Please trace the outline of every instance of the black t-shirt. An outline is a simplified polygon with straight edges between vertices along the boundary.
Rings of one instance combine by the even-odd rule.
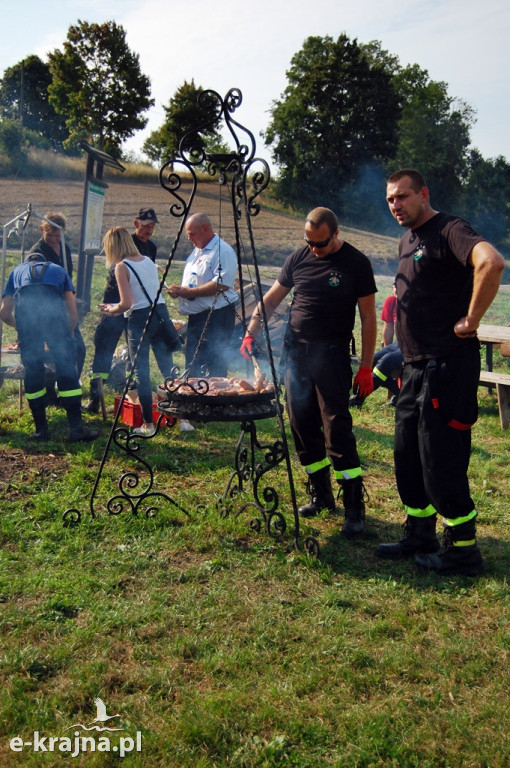
[[[476,233],[466,221],[455,216],[439,212],[419,228],[407,232],[401,239],[399,249],[399,265],[396,277],[397,299],[397,338],[406,362],[449,356],[469,341],[477,343],[476,339],[471,340],[461,339],[454,334],[454,325],[467,314],[472,293],[473,281],[473,270],[468,261],[473,247],[485,239]]]
[[[42,253],[48,261],[64,268],[72,279],[73,272],[73,266],[70,248],[66,243],[60,242],[60,255],[55,252],[52,247],[47,244],[42,237],[38,242],[34,244],[30,250],[30,253]]]
[[[109,269],[107,277],[107,281],[105,290],[103,298],[103,303],[120,303],[120,295],[115,275],[115,265]]]
[[[145,242],[143,242],[139,239],[135,233],[133,233],[132,238],[135,245],[140,254],[148,257],[154,262],[156,261],[157,251],[157,247],[153,241],[149,239]]]
[[[312,342],[312,341],[344,345],[350,343],[355,320],[355,314],[358,299],[377,292],[371,263],[365,255],[344,240],[340,250],[321,258],[316,257],[307,245],[300,248],[288,257],[278,277],[278,282],[283,286],[295,289],[291,308],[289,322],[290,338],[299,341]]]

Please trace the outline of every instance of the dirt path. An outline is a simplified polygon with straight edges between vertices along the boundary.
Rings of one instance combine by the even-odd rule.
[[[0,224],[4,225],[31,206],[32,211],[43,215],[50,210],[63,211],[67,221],[67,236],[74,255],[78,251],[84,191],[84,183],[80,181],[0,179]],[[168,254],[176,238],[182,220],[171,215],[168,208],[174,202],[169,193],[161,187],[155,171],[155,184],[129,183],[109,179],[105,197],[103,231],[116,224],[131,229],[133,220],[140,206],[149,206],[155,209],[160,223],[154,237],[161,255]],[[302,242],[303,218],[264,209],[251,220],[257,253],[265,263],[279,263]],[[192,211],[204,210],[211,217],[216,230],[228,241],[234,241],[234,228],[229,193],[226,188],[211,182],[207,184],[199,184]],[[388,265],[388,260],[393,260],[397,252],[397,238],[376,235],[343,227],[342,232],[348,240],[371,258],[376,272],[384,274],[393,274],[393,265]],[[39,238],[39,220],[32,214],[25,232],[25,240],[28,250]],[[182,237],[175,258],[185,258],[190,246]],[[8,248],[14,250],[20,248],[20,240],[15,233],[8,239]],[[248,251],[250,243],[246,242],[241,245]]]

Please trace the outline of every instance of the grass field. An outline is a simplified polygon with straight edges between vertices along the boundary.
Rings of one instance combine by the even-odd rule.
[[[44,450],[27,439],[33,429],[26,402],[19,411],[17,383],[6,381],[0,389],[0,766],[59,766],[67,763],[94,768],[119,764],[142,768],[270,768],[274,766],[356,768],[508,768],[510,699],[509,488],[508,433],[501,431],[495,397],[480,388],[480,418],[473,431],[471,489],[479,514],[479,539],[488,573],[478,580],[418,573],[411,562],[394,563],[377,560],[373,554],[378,542],[398,539],[403,518],[394,482],[392,455],[392,413],[379,389],[353,417],[369,495],[367,533],[356,543],[339,537],[340,519],[326,516],[302,524],[297,548],[288,473],[282,464],[267,474],[267,482],[277,490],[288,531],[280,538],[253,529],[253,506],[238,514],[242,502],[252,501],[249,488],[226,504],[223,496],[233,469],[239,423],[207,423],[186,434],[167,427],[138,450],[154,471],[154,490],[170,496],[185,512],[159,498],[153,515],[129,513],[108,514],[108,500],[118,494],[122,473],[138,471],[142,488],[148,479],[142,467],[114,444],[107,455],[91,513],[91,495],[112,423],[86,417],[102,434],[95,443],[70,445],[54,438]],[[102,698],[118,732],[83,731],[96,717],[95,697]],[[503,288],[485,320],[508,324],[510,297]],[[281,437],[276,419],[258,422],[258,439],[268,445]],[[299,504],[305,499],[304,478],[290,446],[291,470]],[[92,307],[100,298],[105,275],[99,259],[94,277]],[[71,506],[81,511],[80,525],[64,527],[62,513]],[[302,547],[306,535],[318,539],[321,556],[308,557]],[[50,410],[52,434],[66,430],[62,411]],[[391,276],[378,277],[378,307],[389,292]],[[74,758],[75,733],[96,737],[96,750],[81,742]],[[90,347],[97,316],[86,317],[82,331]],[[496,353],[496,367],[507,371],[508,362]],[[114,392],[106,392],[111,419]],[[4,344],[13,339],[4,326]]]

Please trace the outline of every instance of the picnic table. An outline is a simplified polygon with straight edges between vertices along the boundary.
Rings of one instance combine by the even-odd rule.
[[[510,352],[510,326],[499,326],[495,325],[481,324],[478,329],[478,338],[480,342],[486,346],[486,370],[481,370],[479,384],[486,386],[490,389],[495,385],[497,393],[500,422],[502,429],[506,429],[510,423],[510,374],[506,373],[496,372],[492,371],[493,361],[493,351],[494,345],[500,345]]]

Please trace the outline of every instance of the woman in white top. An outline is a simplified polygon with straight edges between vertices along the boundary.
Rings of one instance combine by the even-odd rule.
[[[149,258],[141,255],[135,247],[130,233],[124,227],[113,227],[105,234],[103,246],[106,256],[106,264],[108,268],[115,266],[115,275],[119,289],[120,301],[116,304],[104,304],[100,305],[103,314],[108,316],[124,314],[127,318],[127,333],[130,359],[135,361],[135,377],[144,422],[142,426],[133,430],[134,433],[146,436],[154,434],[152,395],[150,376],[149,354],[151,346],[155,355],[158,366],[163,377],[169,377],[173,364],[172,352],[181,347],[179,336],[169,317],[167,308],[163,297],[159,297],[150,325],[144,333],[146,323],[159,287],[159,279],[156,264]],[[143,340],[138,350],[142,336]]]

